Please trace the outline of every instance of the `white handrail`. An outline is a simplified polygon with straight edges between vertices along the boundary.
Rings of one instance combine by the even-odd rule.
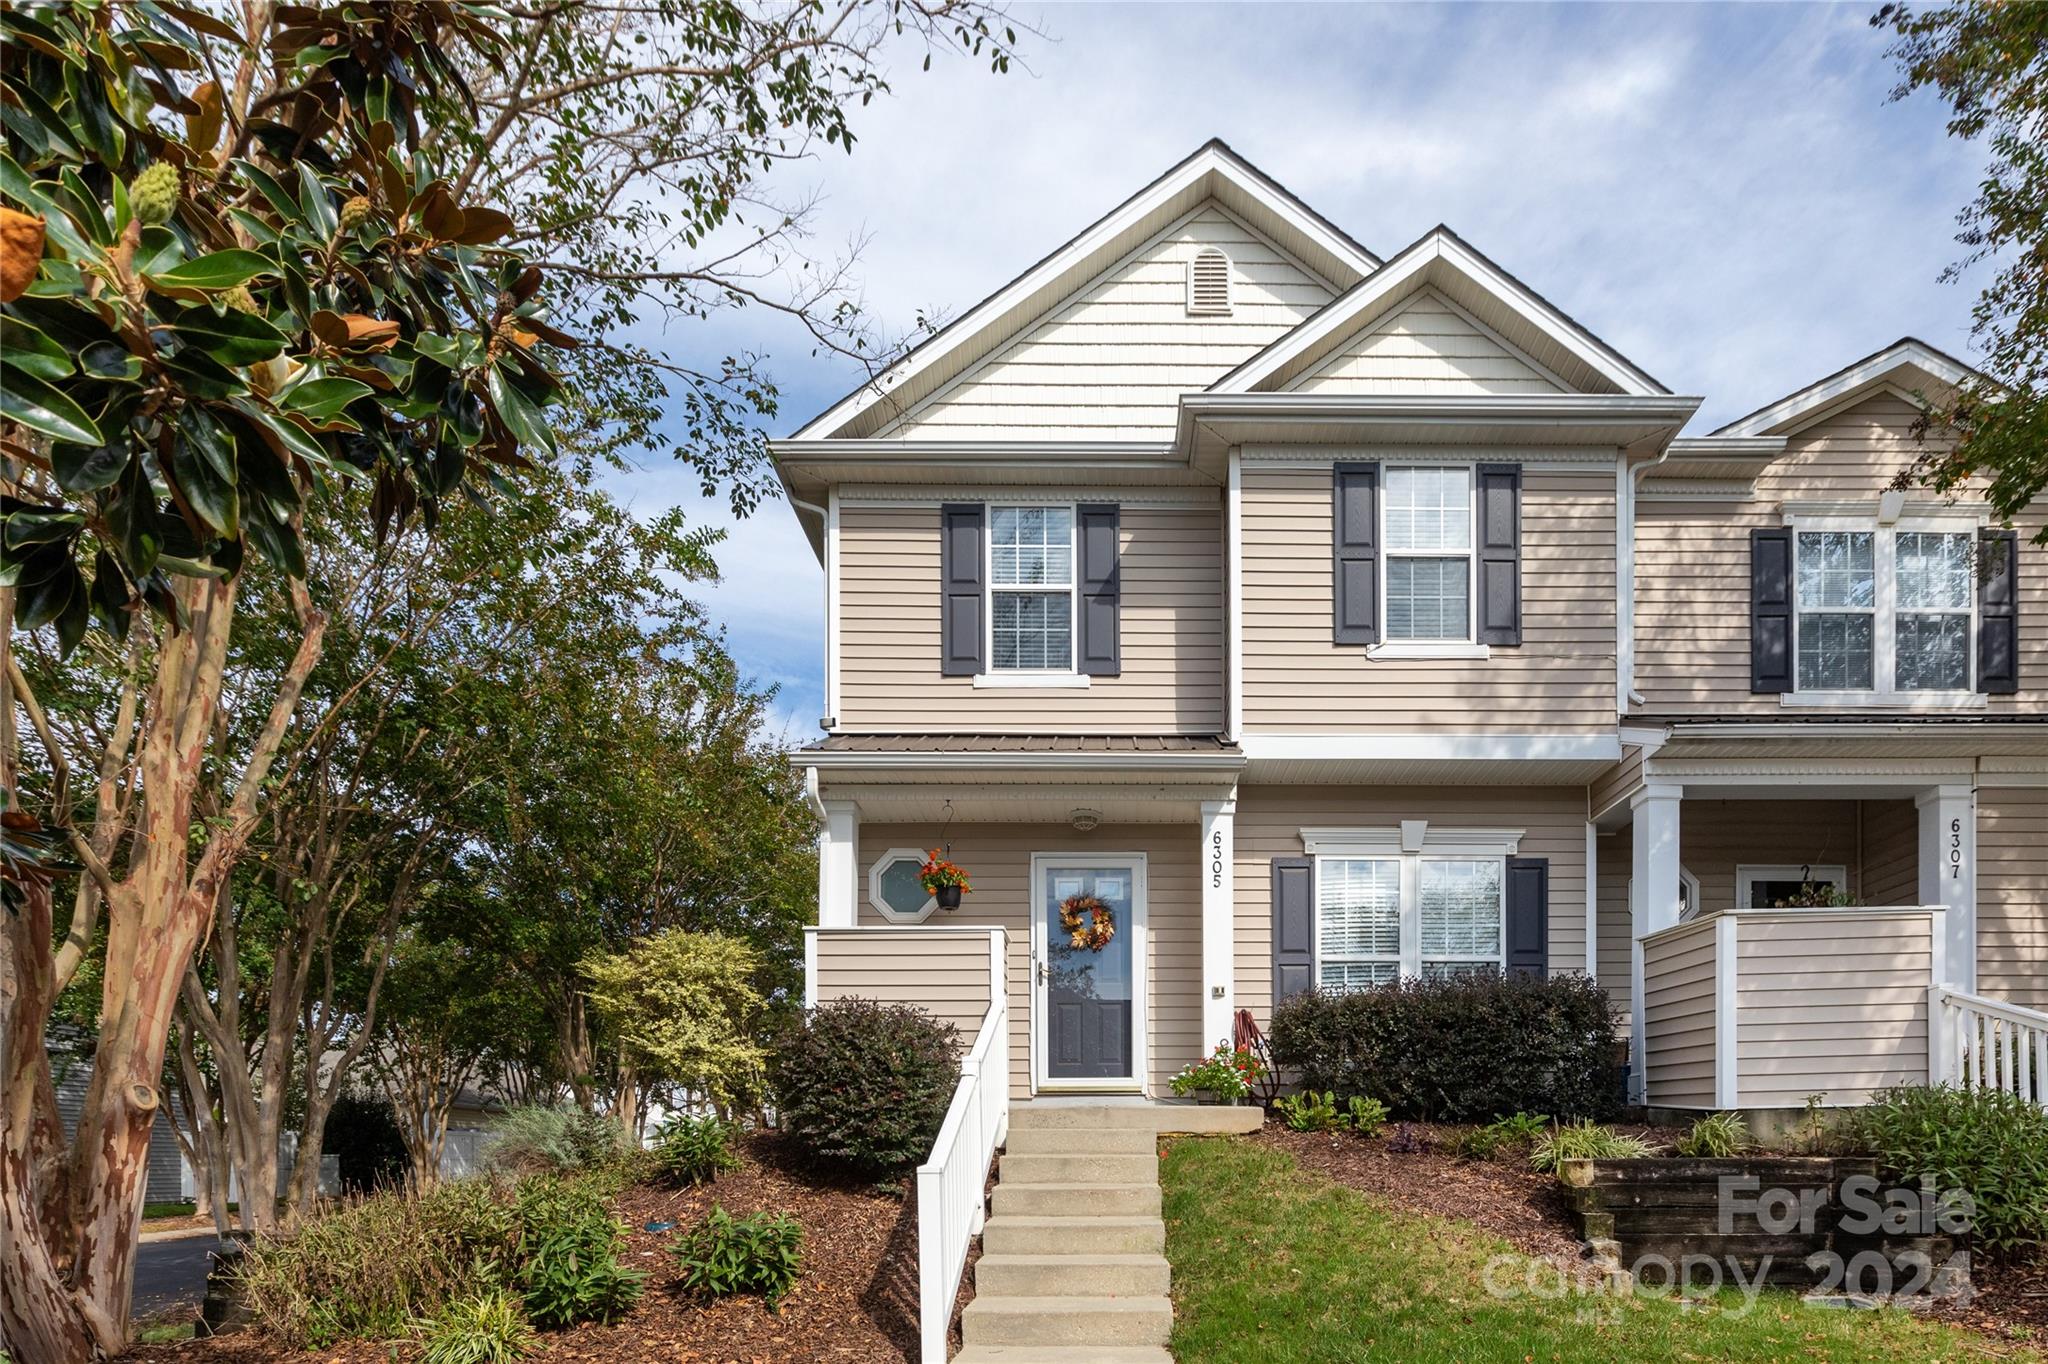
[[[1930,993],[1930,1008],[1937,1022],[1931,1080],[1937,1083],[1984,1086],[2007,1091],[2033,1103],[2048,1106],[2048,1014],[1938,984]]]
[[[950,1321],[971,1240],[983,1225],[986,1179],[994,1154],[1007,1134],[1010,1058],[1006,977],[1006,939],[1003,929],[991,929],[991,1001],[961,1067],[961,1075],[928,1160],[917,1168],[920,1348],[922,1364],[946,1364]]]

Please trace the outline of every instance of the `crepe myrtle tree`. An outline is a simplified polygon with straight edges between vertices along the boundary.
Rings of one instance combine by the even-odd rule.
[[[120,5],[13,5],[0,14],[6,145],[0,168],[5,268],[0,270],[0,453],[5,459],[1,755],[9,805],[26,786],[34,809],[9,809],[0,965],[0,1344],[37,1364],[112,1355],[125,1347],[150,1126],[160,1110],[165,1043],[181,981],[260,815],[274,760],[321,650],[326,621],[300,538],[332,505],[325,494],[339,479],[366,481],[374,523],[391,531],[554,454],[549,413],[564,334],[549,324],[541,269],[501,239],[513,225],[504,208],[468,197],[422,147],[422,129],[476,117],[457,66],[499,52],[499,24],[485,8],[446,0],[242,8],[160,1]],[[73,825],[67,773],[46,759],[24,784],[16,765],[52,747],[12,728],[40,713],[11,654],[14,630],[50,629],[66,654],[93,628],[146,639],[132,764],[141,810],[119,847],[97,846]],[[245,748],[219,752],[220,700],[240,570],[258,555],[289,579],[301,635]],[[93,1078],[73,1139],[63,1137],[42,1037],[53,1001],[91,949],[105,953]],[[74,862],[99,891],[81,904],[105,923],[52,924],[52,877]],[[196,821],[193,799],[206,771],[224,766],[225,800]]]

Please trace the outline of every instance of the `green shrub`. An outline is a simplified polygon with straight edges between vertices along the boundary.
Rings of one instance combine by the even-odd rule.
[[[847,999],[814,1008],[783,1032],[770,1058],[769,1079],[782,1123],[797,1144],[813,1156],[871,1175],[895,1174],[925,1158],[941,1124],[958,1079],[958,1031],[919,1009],[859,999]]]
[[[750,1292],[759,1293],[773,1310],[793,1285],[800,1271],[803,1233],[794,1217],[759,1212],[736,1219],[716,1205],[706,1218],[671,1249],[681,1268],[683,1289],[710,1297]]]
[[[1388,1117],[1387,1109],[1378,1100],[1354,1095],[1347,1100],[1344,1125],[1356,1135],[1366,1137],[1376,1134],[1384,1125]]]
[[[1468,1159],[1493,1160],[1505,1153],[1524,1154],[1550,1129],[1551,1121],[1547,1117],[1525,1113],[1516,1113],[1462,1134],[1457,1143],[1458,1154]]]
[[[708,1184],[726,1170],[737,1170],[740,1166],[739,1153],[732,1148],[739,1139],[739,1125],[713,1115],[695,1117],[679,1112],[656,1131],[648,1156],[661,1176],[673,1184]]]
[[[1299,1094],[1281,1097],[1275,1101],[1275,1108],[1288,1129],[1299,1132],[1320,1132],[1337,1130],[1347,1125],[1346,1118],[1337,1108],[1334,1095],[1329,1092],[1304,1091]]]
[[[507,1364],[530,1353],[538,1341],[526,1318],[518,1298],[501,1290],[465,1297],[450,1303],[433,1318],[419,1323],[425,1339],[420,1364]]]
[[[1310,992],[1295,996],[1276,1008],[1269,1033],[1277,1066],[1297,1072],[1304,1088],[1376,1098],[1399,1116],[1446,1122],[1476,1122],[1519,1111],[1602,1118],[1617,1106],[1616,1041],[1606,992],[1578,975],[1542,980],[1483,976],[1411,981],[1345,994]]]
[[[523,1296],[528,1318],[547,1329],[589,1320],[611,1322],[624,1314],[641,1295],[646,1274],[620,1266],[619,1255],[627,1229],[612,1216],[602,1188],[585,1182],[539,1177],[522,1182],[515,1199],[520,1231],[514,1251],[515,1281]]]
[[[1961,1190],[1974,1202],[1970,1234],[1975,1245],[2000,1255],[2048,1242],[2048,1111],[2013,1094],[1996,1089],[1912,1086],[1890,1090],[1849,1117],[1850,1130],[1857,1144],[1876,1156],[1887,1175],[1907,1181],[1931,1176],[1938,1192]]]
[[[1678,1155],[1697,1158],[1726,1158],[1754,1149],[1755,1143],[1747,1124],[1740,1114],[1721,1112],[1708,1115],[1696,1120],[1686,1132],[1674,1142],[1673,1148]]]
[[[1537,1171],[1556,1173],[1564,1161],[1576,1159],[1623,1159],[1644,1157],[1652,1154],[1652,1147],[1642,1139],[1582,1119],[1575,1123],[1557,1125],[1537,1139],[1532,1148],[1531,1164]]]
[[[629,1159],[633,1150],[621,1125],[611,1117],[589,1113],[573,1105],[553,1106],[532,1105],[511,1109],[493,1125],[494,1138],[486,1161],[491,1168],[517,1174],[568,1174],[614,1168]]]

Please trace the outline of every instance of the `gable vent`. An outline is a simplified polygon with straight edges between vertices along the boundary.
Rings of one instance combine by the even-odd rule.
[[[1188,275],[1187,312],[1192,315],[1228,315],[1231,311],[1231,262],[1222,250],[1212,247],[1204,247],[1189,262]]]

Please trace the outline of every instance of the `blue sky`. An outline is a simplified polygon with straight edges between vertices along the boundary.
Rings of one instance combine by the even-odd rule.
[[[1865,5],[1416,5],[1064,5],[1013,10],[1045,36],[1022,38],[1026,69],[998,77],[973,60],[939,58],[921,73],[921,49],[894,48],[894,93],[855,115],[856,149],[794,166],[776,188],[786,196],[819,195],[816,248],[829,254],[864,238],[858,271],[867,308],[889,334],[902,334],[918,315],[955,317],[1213,135],[1220,137],[1383,257],[1442,221],[1675,390],[1706,397],[1692,431],[1706,431],[1908,333],[1966,356],[1970,304],[1982,282],[1940,283],[1938,274],[1955,256],[1953,213],[1975,192],[1982,154],[1945,136],[1943,108],[1928,96],[1887,104],[1895,75]],[[702,594],[746,672],[779,688],[776,730],[794,743],[813,738],[822,708],[822,575],[787,506],[771,503],[741,523],[670,465],[653,464],[613,480],[614,490],[643,513],[677,505],[731,533],[718,555],[724,580]],[[647,330],[646,339],[706,364],[739,345],[765,352],[784,399],[774,435],[791,431],[860,381],[852,365],[813,356],[807,337],[760,310]]]

